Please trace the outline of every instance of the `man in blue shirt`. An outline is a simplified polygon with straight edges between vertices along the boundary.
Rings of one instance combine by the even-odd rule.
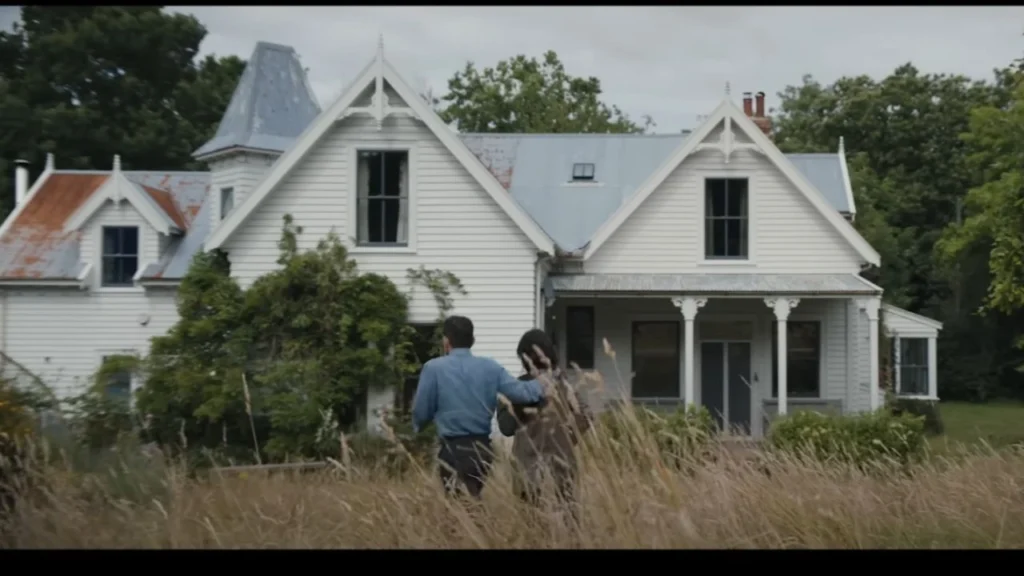
[[[528,404],[537,402],[543,397],[543,388],[537,380],[518,380],[494,359],[474,356],[469,349],[474,345],[473,325],[468,317],[452,316],[446,319],[443,326],[443,347],[446,355],[429,361],[423,365],[412,409],[413,426],[417,432],[431,422],[435,423],[441,444],[439,454],[441,479],[449,493],[455,489],[457,481],[463,483],[472,497],[479,498],[492,457],[490,446],[491,423],[498,401],[497,394],[502,394],[512,402]]]

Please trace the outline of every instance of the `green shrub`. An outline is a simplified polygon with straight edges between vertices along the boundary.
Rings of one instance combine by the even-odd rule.
[[[646,435],[653,438],[657,444],[660,453],[672,459],[677,459],[695,455],[703,455],[715,433],[715,423],[709,411],[704,406],[693,406],[669,412],[654,411],[638,405],[631,410],[627,408],[610,410],[602,414],[600,418],[601,424],[609,439],[619,446],[634,451],[643,449],[642,443]]]
[[[927,400],[894,397],[890,400],[889,409],[894,416],[898,416],[904,414],[909,414],[915,416],[920,416],[924,418],[924,431],[926,434],[936,436],[944,433],[944,425],[941,418],[938,402]]]
[[[777,419],[772,425],[768,439],[771,448],[824,461],[845,461],[860,465],[869,462],[893,461],[906,464],[921,455],[925,447],[924,418],[903,413],[897,417],[885,411],[852,415],[835,416],[809,411],[802,411]]]

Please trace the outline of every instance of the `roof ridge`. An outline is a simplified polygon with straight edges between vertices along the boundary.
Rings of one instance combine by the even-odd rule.
[[[626,138],[678,138],[687,136],[691,133],[688,130],[686,133],[670,134],[645,134],[623,133],[511,133],[505,132],[499,133],[477,132],[461,133],[457,135],[460,137],[504,137],[510,138],[515,137],[519,138],[528,137],[540,137],[583,138],[615,137]]]

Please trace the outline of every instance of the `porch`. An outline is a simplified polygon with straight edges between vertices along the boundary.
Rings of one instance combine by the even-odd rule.
[[[707,406],[721,428],[737,435],[761,437],[774,416],[805,410],[847,413],[871,410],[880,406],[878,330],[881,289],[853,275],[780,276],[736,274],[702,275],[579,275],[551,276],[546,286],[548,307],[545,325],[560,348],[563,360],[602,373],[606,389],[587,398],[597,410],[607,401],[626,400],[645,405],[673,407],[686,403]],[[605,339],[615,354],[604,354]]]

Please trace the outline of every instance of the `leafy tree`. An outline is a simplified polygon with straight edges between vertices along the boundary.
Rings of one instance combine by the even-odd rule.
[[[1024,309],[1024,186],[1024,82],[1016,86],[1012,102],[1006,107],[989,106],[979,107],[972,112],[969,130],[962,136],[974,152],[967,160],[980,176],[982,183],[969,191],[966,198],[967,216],[960,225],[948,228],[939,246],[942,256],[949,262],[961,262],[964,255],[982,246],[988,248],[989,285],[981,310],[1016,316]],[[1024,331],[1018,331],[1017,345],[1024,347]]]
[[[945,228],[958,222],[965,192],[982,181],[976,166],[968,161],[974,143],[960,137],[969,128],[972,109],[987,106],[1002,108],[1010,101],[1013,73],[998,69],[992,82],[973,81],[961,76],[922,74],[908,63],[879,81],[863,76],[842,78],[825,86],[806,76],[800,86],[789,86],[780,95],[781,103],[774,122],[776,143],[785,151],[822,152],[835,150],[840,137],[844,137],[858,212],[855,225],[882,255],[882,269],[866,274],[886,288],[886,298],[895,304],[938,317],[946,322],[941,341],[940,365],[943,398],[983,398],[1014,384],[997,376],[1013,357],[1006,344],[1012,329],[998,318],[983,319],[972,316],[983,296],[988,274],[979,273],[981,252],[962,253],[963,259],[954,266],[937,261],[934,248]]]
[[[245,65],[236,57],[217,58],[210,55],[197,63],[196,56],[207,30],[192,16],[164,12],[160,7],[24,6],[20,23],[13,32],[0,32],[0,170],[10,175],[10,159],[27,158],[36,172],[41,171],[46,152],[57,154],[59,166],[82,169],[108,169],[114,154],[120,154],[125,168],[194,169],[191,152],[212,135]],[[0,179],[0,215],[6,215],[13,203],[12,178]]]
[[[228,447],[236,454],[257,447],[273,459],[289,456],[315,457],[338,450],[338,434],[324,432],[349,429],[362,420],[367,390],[373,386],[400,386],[405,376],[417,368],[410,358],[407,298],[384,276],[360,273],[337,237],[330,235],[309,252],[298,252],[297,236],[302,232],[286,215],[281,242],[280,268],[257,279],[248,290],[242,291],[229,275],[225,259],[216,253],[197,256],[179,291],[179,321],[167,335],[153,339],[146,386],[139,393],[138,408],[150,416],[150,432],[162,443],[178,443],[182,435],[189,444],[211,448]]]
[[[655,125],[648,115],[643,126],[636,125],[618,107],[605,105],[599,98],[602,92],[600,80],[595,77],[580,78],[569,75],[555,52],[549,50],[544,54],[543,61],[521,55],[499,62],[496,67],[478,70],[471,61],[448,81],[448,93],[439,100],[434,99],[432,105],[447,104],[438,112],[445,123],[455,122],[461,132],[533,133],[641,133]]]

